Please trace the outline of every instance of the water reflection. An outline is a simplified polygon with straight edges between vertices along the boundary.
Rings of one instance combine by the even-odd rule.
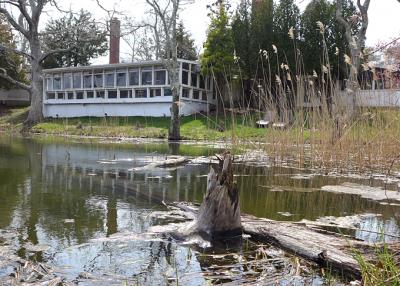
[[[255,265],[254,250],[243,249],[242,245],[227,252],[226,247],[209,249],[210,254],[177,244],[165,237],[148,239],[123,239],[123,235],[115,239],[120,234],[143,234],[152,225],[161,222],[151,212],[165,209],[162,202],[175,201],[201,202],[204,193],[209,166],[205,164],[190,164],[176,168],[140,169],[153,160],[163,160],[167,154],[209,155],[215,153],[216,149],[173,144],[135,145],[131,148],[115,145],[107,147],[94,144],[43,144],[30,140],[4,139],[0,139],[0,229],[13,230],[17,234],[10,242],[21,257],[50,262],[58,266],[72,279],[86,280],[82,272],[98,274],[119,282],[125,279],[150,285],[164,284],[178,278],[185,285],[201,285],[206,278],[218,283],[231,279],[242,281],[260,276],[261,271],[290,280],[290,258],[286,257],[284,270],[275,265],[264,265],[267,269],[253,273],[239,262],[244,257]],[[235,171],[241,198],[241,208],[244,213],[280,220],[315,220],[323,216],[342,216],[367,213],[382,214],[378,217],[372,216],[364,219],[355,233],[357,237],[372,241],[377,239],[381,229],[399,235],[398,222],[399,206],[385,205],[350,195],[330,193],[319,191],[320,186],[340,184],[347,181],[379,186],[379,181],[370,181],[314,175],[304,170],[276,167],[252,167],[236,164]],[[229,279],[214,269],[215,263],[226,266],[231,275]],[[31,245],[42,246],[43,251],[32,251]],[[271,247],[264,247],[271,252],[279,251]],[[312,275],[303,279],[319,280]],[[109,285],[111,280],[97,281]],[[284,258],[285,254],[281,253],[277,260]],[[220,253],[223,259],[213,254]],[[112,240],[101,240],[107,237]]]

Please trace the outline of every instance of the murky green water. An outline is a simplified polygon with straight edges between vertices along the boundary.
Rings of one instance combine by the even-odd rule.
[[[41,143],[29,139],[1,138],[0,143],[0,231],[14,234],[7,241],[21,257],[55,265],[60,273],[82,285],[98,284],[109,285],[121,285],[122,281],[151,285],[176,284],[177,277],[180,285],[201,285],[207,282],[234,281],[238,283],[262,278],[260,273],[269,273],[268,279],[277,279],[283,285],[294,283],[319,285],[324,281],[317,273],[311,272],[300,277],[292,275],[293,257],[273,247],[267,246],[262,247],[263,257],[275,262],[257,266],[259,247],[249,240],[229,250],[226,246],[202,250],[162,237],[145,239],[142,235],[151,225],[164,223],[151,213],[166,210],[162,202],[175,201],[201,202],[205,188],[209,164],[190,164],[177,168],[139,169],[153,160],[165,158],[167,154],[180,154],[192,156],[208,156],[217,152],[218,148],[160,143],[145,144],[115,145],[56,143]],[[387,205],[350,195],[327,193],[319,190],[322,186],[352,182],[375,186],[383,185],[381,181],[316,175],[311,176],[307,171],[283,167],[254,167],[237,164],[235,168],[236,177],[240,191],[242,212],[278,220],[313,220],[327,216],[344,216],[369,213],[381,215],[364,217],[361,221],[358,230],[353,233],[359,238],[371,241],[376,240],[381,231],[399,236],[398,221],[400,208],[395,205]],[[223,267],[224,271],[215,271],[215,265]],[[0,275],[7,275],[7,270],[0,269]],[[100,282],[91,277],[87,273],[101,278]]]

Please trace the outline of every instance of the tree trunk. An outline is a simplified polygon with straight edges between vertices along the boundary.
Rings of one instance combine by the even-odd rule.
[[[179,111],[179,107],[180,89],[179,84],[171,85],[173,90],[172,91],[172,95],[173,100],[171,108],[171,120],[168,138],[171,142],[172,141],[180,140],[180,126]]]
[[[212,167],[207,178],[207,190],[206,195],[200,208],[196,223],[197,232],[203,233],[212,238],[216,238],[230,236],[241,235],[242,231],[241,218],[239,199],[239,193],[235,183],[233,181],[233,175],[232,162],[233,158],[228,152],[220,159],[219,170],[219,174],[215,173]]]
[[[35,39],[30,42],[31,49],[31,53],[33,57],[31,61],[31,87],[30,91],[31,99],[31,104],[27,120],[24,123],[25,128],[29,128],[43,119],[43,115],[42,111],[43,105],[43,86],[42,69],[40,61],[41,55],[39,38]]]
[[[170,77],[172,90],[172,98],[173,100],[171,108],[171,122],[169,132],[168,139],[172,141],[180,140],[180,121],[179,114],[180,90],[179,73],[178,75],[179,67],[177,58],[176,37],[176,26],[172,36],[171,43],[171,53],[172,57],[171,62],[172,60],[170,67],[168,71],[171,75]]]

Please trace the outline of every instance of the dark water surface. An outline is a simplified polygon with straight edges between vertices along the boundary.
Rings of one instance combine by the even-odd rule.
[[[192,156],[209,156],[221,150],[207,146],[159,143],[121,144],[107,145],[103,144],[45,143],[27,139],[1,138],[0,143],[0,231],[16,234],[8,238],[7,243],[12,245],[19,256],[54,265],[60,273],[81,285],[120,285],[127,280],[129,284],[158,285],[197,285],[232,281],[237,284],[262,281],[266,284],[279,281],[279,285],[321,285],[324,281],[317,272],[311,269],[298,273],[292,272],[298,263],[296,258],[274,247],[256,245],[252,240],[247,240],[231,249],[226,245],[203,250],[162,237],[142,237],[151,225],[166,223],[155,214],[166,209],[162,202],[177,201],[201,202],[206,184],[206,176],[210,167],[208,163],[190,164],[177,168],[139,169],[153,160],[162,160],[166,155],[177,154]],[[351,195],[327,193],[320,190],[322,186],[350,182],[382,187],[382,181],[313,175],[306,171],[287,167],[255,167],[237,164],[235,168],[236,178],[240,191],[242,212],[278,220],[314,220],[328,216],[340,217],[353,215],[374,214],[361,219],[357,230],[352,232],[356,237],[370,241],[376,240],[382,231],[398,236],[399,206],[383,204]]]

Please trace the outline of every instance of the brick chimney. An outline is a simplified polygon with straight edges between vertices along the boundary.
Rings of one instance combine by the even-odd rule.
[[[114,64],[119,63],[120,45],[120,21],[116,18],[112,18],[110,22],[110,45],[109,58],[109,62],[110,64]]]

